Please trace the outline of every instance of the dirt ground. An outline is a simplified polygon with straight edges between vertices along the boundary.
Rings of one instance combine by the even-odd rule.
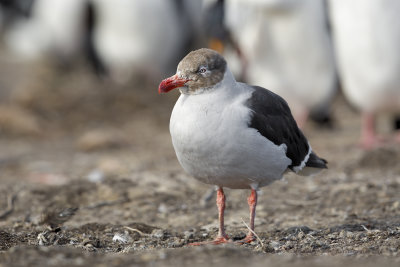
[[[256,230],[259,240],[251,244],[193,247],[187,245],[192,242],[212,239],[217,233],[217,213],[213,188],[196,181],[185,173],[175,157],[168,130],[169,115],[178,94],[157,95],[157,81],[150,82],[136,77],[128,86],[116,85],[107,80],[96,80],[85,67],[71,68],[57,71],[45,64],[22,65],[3,56],[0,74],[0,266],[120,266],[208,266],[212,264],[231,266],[251,265],[256,266],[400,266],[400,147],[395,145],[366,152],[356,146],[359,133],[359,114],[350,108],[340,96],[336,99],[333,107],[336,126],[332,129],[322,129],[309,122],[304,131],[315,151],[329,161],[329,169],[313,177],[303,177],[291,175],[261,190],[257,209]],[[234,239],[243,238],[247,231],[244,221],[248,224],[247,190],[227,190],[226,226],[228,234]]]

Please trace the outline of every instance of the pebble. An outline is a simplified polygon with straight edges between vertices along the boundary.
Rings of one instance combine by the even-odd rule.
[[[190,239],[194,237],[194,232],[190,231],[185,231],[184,234],[184,238],[186,239]]]
[[[302,231],[300,231],[297,236],[298,239],[302,239],[306,236],[304,232]]]
[[[166,205],[163,203],[161,203],[158,207],[158,212],[161,213],[165,214],[168,213],[169,209],[168,209],[167,205]]]
[[[271,247],[276,251],[280,249],[281,244],[279,242],[275,241],[271,241],[270,244]]]
[[[87,175],[88,182],[89,181],[95,183],[101,182],[103,181],[105,177],[104,172],[101,171],[97,169],[93,170]]]
[[[347,232],[343,230],[341,230],[339,234],[339,238],[346,238],[347,236]]]
[[[159,229],[155,229],[154,231],[153,229],[152,236],[156,238],[161,239],[165,238],[167,234],[165,230]]]

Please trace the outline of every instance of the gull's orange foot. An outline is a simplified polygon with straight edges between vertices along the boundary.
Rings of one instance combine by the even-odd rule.
[[[236,243],[241,244],[248,244],[256,240],[257,239],[253,236],[255,235],[247,235],[246,237],[240,240],[236,241]]]
[[[215,239],[216,240],[210,241],[196,242],[188,244],[189,246],[193,246],[210,245],[217,245],[226,243],[230,243],[233,241],[226,236],[220,236]]]

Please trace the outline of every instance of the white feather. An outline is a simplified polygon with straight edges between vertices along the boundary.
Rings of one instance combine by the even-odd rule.
[[[293,167],[293,171],[296,173],[297,173],[302,170],[305,166],[309,158],[312,151],[312,149],[310,145],[311,144],[308,144],[309,148],[308,152],[304,159],[303,160],[300,164],[300,165]]]

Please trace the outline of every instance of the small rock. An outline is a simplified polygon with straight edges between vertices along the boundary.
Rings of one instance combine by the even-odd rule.
[[[101,246],[100,240],[98,239],[89,238],[85,238],[82,242],[82,246],[92,251],[93,249],[93,252],[96,248],[100,248]]]
[[[280,249],[281,244],[279,242],[275,241],[271,241],[270,244],[271,247],[276,251]]]
[[[194,232],[190,231],[185,231],[184,234],[184,238],[187,239],[192,239],[194,236]]]
[[[79,243],[78,239],[74,237],[72,237],[71,239],[70,237],[69,244],[74,245]]]
[[[347,231],[346,234],[347,237],[350,238],[354,237],[355,234],[353,232],[349,231]]]
[[[91,182],[96,183],[100,182],[104,180],[104,176],[105,176],[103,172],[97,169],[94,170],[93,170],[87,175],[87,179]]]
[[[155,229],[154,231],[153,229],[152,236],[159,239],[163,239],[165,238],[167,234],[165,230],[159,229]]]
[[[261,251],[260,250],[265,252],[268,253],[272,253],[276,251],[276,249],[271,246],[267,244],[266,246],[262,247],[257,249],[257,251]]]
[[[169,246],[174,248],[181,247],[184,245],[185,241],[184,239],[176,238],[175,237],[173,241],[168,243]]]
[[[339,234],[339,238],[346,238],[347,236],[347,232],[343,230],[341,230]]]
[[[168,213],[169,210],[167,206],[163,203],[161,203],[158,208],[158,212],[161,213],[165,214]]]
[[[302,233],[307,234],[313,231],[315,231],[307,226],[294,226],[296,227],[291,227],[285,231],[289,234],[298,234],[300,232],[304,232]]]
[[[303,239],[305,236],[304,232],[302,231],[301,231],[297,234],[297,238],[299,239]]]
[[[328,234],[327,237],[332,240],[336,239],[337,238],[337,234],[335,233],[331,233],[333,234]]]

